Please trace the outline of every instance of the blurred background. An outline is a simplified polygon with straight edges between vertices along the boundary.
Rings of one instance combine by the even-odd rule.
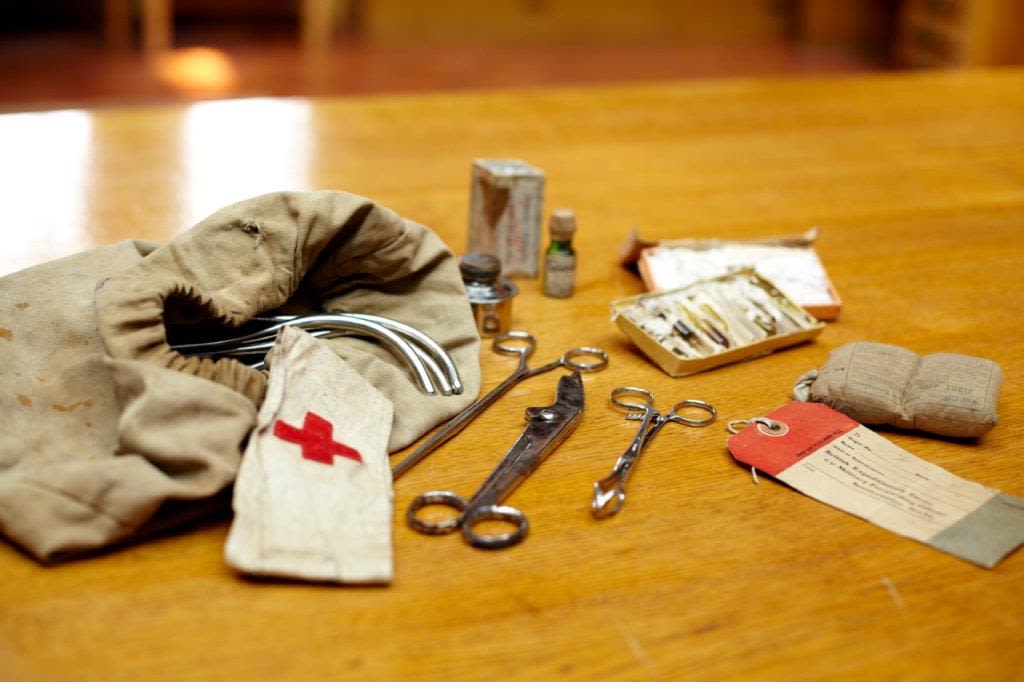
[[[844,73],[911,68],[943,68],[1024,63],[1024,0],[575,0],[77,0],[5,0],[0,7],[0,111],[13,111],[254,96],[330,95],[464,89],[504,86],[589,84],[709,77]]]

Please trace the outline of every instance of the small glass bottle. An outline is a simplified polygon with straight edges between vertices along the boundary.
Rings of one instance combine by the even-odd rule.
[[[551,242],[545,253],[545,265],[543,283],[543,293],[549,297],[564,298],[572,296],[574,291],[576,266],[576,254],[571,242],[576,229],[575,215],[571,210],[560,209],[553,212],[549,221],[549,230]]]

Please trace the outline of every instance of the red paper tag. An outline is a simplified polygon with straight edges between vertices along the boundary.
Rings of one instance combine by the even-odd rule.
[[[772,411],[767,417],[787,426],[785,432],[779,436],[766,437],[765,429],[746,428],[729,439],[728,446],[735,458],[777,478],[780,473],[809,455],[859,426],[858,422],[824,405],[817,403],[792,402]]]
[[[736,459],[774,476],[800,492],[887,529],[989,568],[1024,541],[1024,500],[955,476],[939,467],[918,458],[846,416],[822,404],[792,402],[766,415],[776,426],[755,422],[730,438],[727,445]]]

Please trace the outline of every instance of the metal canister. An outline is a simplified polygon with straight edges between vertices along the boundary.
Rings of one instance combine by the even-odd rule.
[[[460,261],[461,275],[466,288],[479,333],[483,337],[491,337],[509,330],[511,326],[512,316],[512,299],[518,292],[517,287],[501,277],[501,262],[497,257],[487,254],[471,253],[464,255]]]

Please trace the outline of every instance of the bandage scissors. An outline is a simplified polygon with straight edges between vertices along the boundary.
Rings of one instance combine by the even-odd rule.
[[[568,437],[579,421],[584,408],[584,390],[580,373],[574,372],[559,379],[555,403],[545,407],[531,407],[526,410],[527,426],[499,464],[469,501],[451,491],[433,491],[422,494],[413,500],[407,511],[407,520],[415,530],[428,534],[446,534],[461,528],[464,539],[471,545],[484,549],[499,549],[517,544],[526,536],[529,527],[526,516],[518,509],[500,504]],[[428,505],[440,505],[452,507],[460,513],[456,518],[438,522],[425,521],[417,517],[418,510]],[[475,532],[474,524],[487,519],[499,520],[515,524],[516,529],[509,533],[487,535]]]
[[[693,427],[706,427],[717,419],[717,410],[710,404],[701,400],[689,399],[678,402],[666,414],[654,409],[654,394],[647,389],[628,386],[615,388],[611,393],[611,401],[614,405],[627,411],[626,419],[641,421],[638,432],[630,445],[617,460],[610,475],[594,483],[591,511],[596,518],[604,518],[615,514],[620,510],[626,500],[626,484],[635,464],[644,450],[661,428],[671,421]],[[707,417],[696,419],[681,415],[679,411],[688,407],[701,409],[709,413]]]
[[[608,363],[608,354],[601,349],[590,347],[579,347],[570,349],[557,359],[545,365],[531,369],[526,363],[536,349],[536,339],[525,331],[509,331],[494,338],[492,348],[496,353],[519,357],[518,368],[491,391],[458,414],[432,435],[392,469],[392,479],[398,479],[412,467],[462,430],[477,416],[500,397],[517,384],[529,378],[561,367],[580,372],[594,372],[604,369]],[[579,359],[587,357],[597,358],[589,363]]]

